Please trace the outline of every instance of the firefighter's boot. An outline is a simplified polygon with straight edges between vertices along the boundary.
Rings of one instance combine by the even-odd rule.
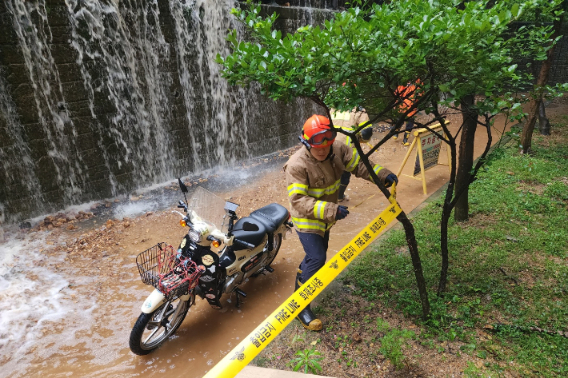
[[[404,134],[403,140],[403,144],[404,146],[408,146],[409,144],[408,139],[410,135],[410,132],[406,131]]]
[[[300,322],[304,328],[313,331],[321,331],[323,327],[322,322],[318,319],[316,317],[311,310],[309,303],[308,306],[298,314],[297,318]],[[295,292],[302,284],[301,279],[300,281],[302,270],[298,269],[295,282]]]

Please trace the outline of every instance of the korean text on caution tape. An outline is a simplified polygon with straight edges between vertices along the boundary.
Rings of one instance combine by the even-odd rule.
[[[211,370],[203,378],[233,378],[276,337],[322,290],[362,252],[396,217],[402,211],[396,201],[392,201],[390,205],[377,217],[370,223],[348,244],[335,255],[317,272],[293,294],[286,300],[238,345],[231,351]]]

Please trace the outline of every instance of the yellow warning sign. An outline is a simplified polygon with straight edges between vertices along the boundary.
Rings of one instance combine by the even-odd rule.
[[[413,175],[403,175],[421,181],[422,181],[424,195],[427,194],[425,171],[439,164],[440,151],[443,144],[440,136],[445,136],[444,131],[439,123],[430,126],[430,130],[425,128],[418,129],[414,131],[414,139],[404,158],[396,176],[400,177],[403,169],[412,151],[416,148],[416,154]],[[447,164],[451,171],[451,155],[450,150],[446,145],[447,157]]]
[[[396,217],[402,210],[392,195],[388,200],[392,203],[372,221],[348,244],[331,258],[328,262],[294,293],[287,299],[237,346],[230,352],[210,371],[203,378],[233,378],[276,337],[313,299],[323,291],[325,287],[359,255]]]

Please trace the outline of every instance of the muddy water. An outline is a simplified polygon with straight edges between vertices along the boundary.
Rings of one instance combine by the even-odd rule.
[[[1,292],[2,311],[0,337],[0,376],[18,377],[29,376],[55,377],[76,376],[101,377],[161,376],[165,374],[171,377],[200,377],[234,347],[284,300],[292,293],[296,267],[304,256],[297,236],[293,234],[286,239],[273,265],[274,273],[251,279],[241,287],[248,295],[240,309],[235,308],[235,298],[224,297],[225,312],[220,312],[209,307],[206,301],[198,300],[175,335],[156,351],[145,357],[133,356],[128,347],[128,339],[131,328],[140,312],[140,306],[152,289],[140,282],[134,260],[138,253],[162,240],[177,245],[186,230],[178,224],[179,216],[172,213],[173,207],[102,226],[103,220],[90,231],[57,231],[49,233],[34,233],[29,240],[13,240],[0,246],[4,251],[11,250],[12,258],[4,261],[5,265],[0,272],[0,281],[3,285],[12,284],[12,288]],[[385,207],[388,201],[380,195],[372,184],[353,177],[348,190],[350,215],[334,227],[330,241],[330,256],[336,252]],[[239,215],[243,216],[255,209],[274,201],[287,206],[284,176],[279,168],[259,175],[238,190],[218,192],[220,196],[240,204]],[[427,198],[420,182],[401,175],[398,192],[398,199],[403,209],[408,213]],[[399,140],[388,142],[372,159],[396,172],[407,150]],[[427,171],[428,195],[440,188],[449,176],[447,166],[440,165]],[[476,154],[480,153],[487,138],[479,132],[476,138]],[[413,154],[404,172],[410,171],[414,159]],[[28,287],[18,287],[18,282],[35,283]]]

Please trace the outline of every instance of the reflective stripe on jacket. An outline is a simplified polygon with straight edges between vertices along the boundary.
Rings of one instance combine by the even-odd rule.
[[[307,148],[303,147],[292,156],[284,166],[292,220],[296,229],[301,232],[317,233],[323,236],[326,231],[334,225],[337,210],[338,192],[341,174],[346,170],[363,179],[370,180],[369,173],[361,161],[358,154],[354,154],[354,150],[341,142],[335,141],[332,147],[332,156],[322,162],[315,159]],[[384,168],[375,164],[374,169],[376,173]]]

